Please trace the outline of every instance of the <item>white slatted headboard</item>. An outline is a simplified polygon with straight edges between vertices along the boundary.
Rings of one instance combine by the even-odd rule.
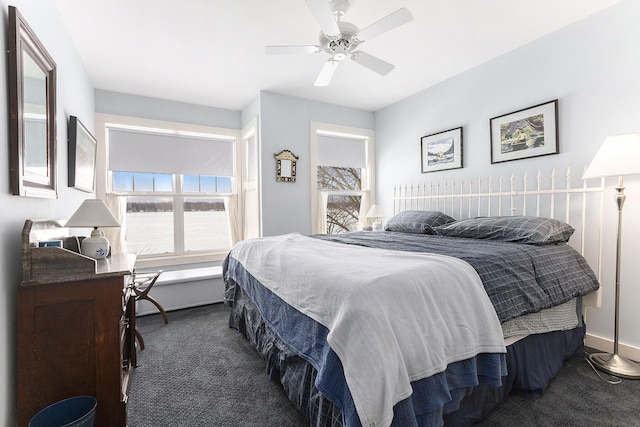
[[[505,179],[504,176],[480,178],[473,180],[430,181],[415,185],[398,185],[394,187],[393,208],[394,214],[407,210],[434,210],[443,212],[457,219],[463,219],[478,216],[498,216],[519,215],[538,216],[559,219],[572,225],[576,231],[568,243],[584,256],[601,281],[604,179],[598,180],[598,186],[589,186],[587,181],[573,175],[569,168],[563,178],[558,179],[555,169],[546,179],[539,171],[532,180],[526,172],[519,178],[513,175]],[[585,305],[593,307],[601,307],[601,289],[584,298]],[[571,185],[578,180],[578,185]]]

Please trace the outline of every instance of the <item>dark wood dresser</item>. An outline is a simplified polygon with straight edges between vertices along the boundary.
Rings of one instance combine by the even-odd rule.
[[[57,221],[35,221],[27,220],[22,234],[23,279],[17,290],[17,413],[18,427],[27,426],[31,418],[39,411],[49,405],[72,396],[89,395],[98,399],[94,425],[114,427],[127,425],[127,399],[130,369],[136,364],[135,343],[135,306],[130,285],[135,259],[133,255],[114,255],[102,260],[96,260],[59,247],[33,247],[33,243],[40,237],[63,231]]]

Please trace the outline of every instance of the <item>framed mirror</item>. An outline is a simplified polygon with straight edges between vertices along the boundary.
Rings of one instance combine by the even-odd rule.
[[[15,7],[9,5],[9,53],[8,71],[9,81],[9,133],[10,155],[10,185],[12,194],[21,196],[57,198],[56,159],[56,65],[38,38]]]
[[[296,173],[298,156],[295,156],[291,151],[287,150],[283,150],[279,153],[273,155],[276,159],[276,181],[281,182],[296,182]]]

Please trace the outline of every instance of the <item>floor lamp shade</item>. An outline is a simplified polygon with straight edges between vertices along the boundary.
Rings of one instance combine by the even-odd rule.
[[[640,134],[624,134],[607,137],[597,152],[584,174],[583,179],[609,176],[619,176],[636,174],[640,174]]]
[[[626,197],[624,193],[623,176],[627,175],[640,174],[640,134],[626,134],[607,137],[584,173],[583,178],[591,178],[613,176],[619,176],[615,199],[618,209],[617,242],[616,255],[615,286],[614,353],[594,353],[589,356],[592,363],[600,370],[619,377],[630,379],[640,379],[640,364],[634,362],[618,355],[619,335],[620,283],[621,260],[622,210]]]
[[[109,253],[109,242],[98,229],[98,227],[118,227],[121,225],[103,201],[99,199],[86,199],[80,206],[67,222],[64,226],[75,228],[93,228],[91,236],[84,239],[81,245],[81,254],[97,259],[105,258]]]

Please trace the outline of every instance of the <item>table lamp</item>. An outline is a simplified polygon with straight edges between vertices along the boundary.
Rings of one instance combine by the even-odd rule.
[[[618,210],[617,240],[615,281],[615,309],[614,332],[614,349],[613,354],[607,353],[594,353],[590,355],[591,362],[600,370],[619,377],[629,379],[640,379],[640,364],[618,355],[619,331],[620,275],[622,210],[626,197],[624,193],[623,175],[640,174],[640,134],[626,134],[607,137],[583,175],[583,179],[610,176],[619,176],[615,199]]]
[[[375,231],[379,231],[382,230],[382,223],[381,218],[385,218],[385,214],[382,208],[378,204],[373,204],[367,214],[367,218],[376,218],[372,225],[372,229]]]
[[[99,199],[86,199],[66,223],[64,227],[82,228],[89,227],[93,228],[91,236],[84,239],[81,244],[81,253],[86,256],[96,259],[101,259],[106,257],[109,253],[109,242],[104,236],[102,232],[98,230],[98,227],[119,227],[120,224],[103,201]]]

